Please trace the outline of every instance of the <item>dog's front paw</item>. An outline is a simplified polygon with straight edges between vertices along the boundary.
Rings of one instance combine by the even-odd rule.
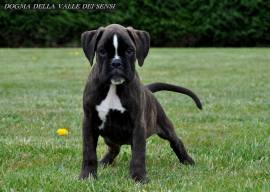
[[[142,184],[146,184],[149,183],[150,180],[144,175],[136,174],[132,174],[132,176],[131,176],[134,181]]]
[[[94,178],[95,179],[97,179],[97,173],[93,171],[89,171],[91,170],[88,168],[84,168],[83,170],[82,168],[80,175],[79,174],[79,179],[86,179],[90,176]]]

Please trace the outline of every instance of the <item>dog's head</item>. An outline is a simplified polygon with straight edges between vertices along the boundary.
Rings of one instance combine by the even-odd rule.
[[[138,64],[142,67],[145,57],[147,56],[150,44],[150,37],[148,32],[133,29],[131,26],[126,28],[117,24],[113,24],[106,27],[101,27],[97,30],[87,31],[82,34],[81,39],[83,50],[91,65],[93,64],[94,58],[96,54],[96,65],[97,65],[101,81],[116,84],[128,83],[134,78],[135,72],[135,62],[137,58]]]

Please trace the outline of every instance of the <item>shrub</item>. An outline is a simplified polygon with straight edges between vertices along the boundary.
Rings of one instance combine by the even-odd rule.
[[[80,35],[83,31],[93,29],[113,23],[118,23],[123,25],[145,30],[151,33],[151,42],[153,46],[265,46],[270,44],[270,4],[265,0],[225,0],[221,1],[215,0],[194,0],[190,1],[186,0],[179,1],[171,0],[144,0],[133,1],[119,0],[116,4],[116,9],[112,11],[88,11],[60,10],[38,11],[34,10],[20,11],[0,10],[0,47],[41,46],[79,46]],[[32,1],[15,1],[20,3],[24,2],[28,3]],[[72,1],[78,3],[83,3],[83,1]],[[103,4],[110,1],[102,1]],[[56,3],[61,1],[50,1]]]

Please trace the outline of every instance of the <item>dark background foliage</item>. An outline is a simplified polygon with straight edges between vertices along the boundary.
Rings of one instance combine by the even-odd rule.
[[[113,23],[118,23],[123,25],[145,30],[150,33],[152,46],[254,46],[270,46],[270,2],[267,0],[157,0],[140,0],[134,1],[120,0],[116,2],[116,9],[112,11],[77,11],[59,10],[39,11],[33,10],[21,11],[0,10],[0,47],[19,47],[23,46],[27,47],[50,46],[79,46],[80,42],[80,35],[83,31],[93,29]],[[77,2],[78,3],[113,3],[110,1],[65,1],[65,3]],[[15,1],[16,3],[29,2],[36,2],[38,1]],[[50,1],[50,3],[56,3],[61,1]],[[44,4],[44,1],[39,2]]]

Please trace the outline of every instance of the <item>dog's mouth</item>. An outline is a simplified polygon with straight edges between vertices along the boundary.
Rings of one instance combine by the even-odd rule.
[[[125,80],[123,72],[119,70],[113,70],[113,72],[111,74],[110,80],[112,84],[117,85],[119,85],[125,82]]]
[[[125,82],[125,79],[121,77],[113,77],[115,78],[111,78],[111,83],[115,85],[119,85]]]

